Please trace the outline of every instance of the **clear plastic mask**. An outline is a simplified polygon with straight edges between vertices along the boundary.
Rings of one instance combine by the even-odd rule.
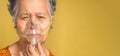
[[[28,37],[32,39],[30,40],[31,44],[35,46],[37,44],[36,40],[37,42],[37,38],[39,38],[43,36],[50,28],[50,26],[48,26],[45,30],[41,31],[40,29],[41,29],[40,25],[36,22],[32,22],[34,23],[31,23],[27,25],[26,24],[26,28],[24,34],[21,34],[21,36],[27,39]],[[33,29],[29,28],[31,27],[35,27]]]

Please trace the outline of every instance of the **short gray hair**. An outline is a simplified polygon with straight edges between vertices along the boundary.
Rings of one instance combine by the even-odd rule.
[[[8,9],[11,15],[14,19],[12,20],[15,20],[15,18],[14,18],[16,15],[18,9],[16,5],[17,1],[18,0],[9,0]],[[53,16],[56,9],[56,0],[47,0],[49,1],[49,5],[50,9],[49,7],[50,11],[50,14]]]

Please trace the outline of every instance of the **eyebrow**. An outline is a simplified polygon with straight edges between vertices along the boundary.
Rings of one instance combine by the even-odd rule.
[[[25,15],[28,15],[30,13],[25,12],[25,13],[20,14],[20,18],[21,17]]]
[[[44,15],[42,16],[47,15],[45,13],[41,12],[37,12],[36,14],[40,15]]]
[[[43,12],[36,12],[36,15],[39,15],[46,16],[47,14]],[[25,15],[27,15],[28,17],[29,13],[27,12],[23,13],[21,13],[20,16],[21,17]]]

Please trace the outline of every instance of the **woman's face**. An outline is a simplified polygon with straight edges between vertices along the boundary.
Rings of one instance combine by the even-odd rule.
[[[43,36],[40,36],[40,33],[46,31],[46,28],[47,30],[50,26],[51,21],[50,16],[49,10],[47,2],[47,0],[19,0],[18,3],[18,9],[19,7],[17,16],[16,21],[16,27],[18,34],[20,37],[20,39],[25,39],[29,42],[30,42],[32,38],[36,38],[37,40],[38,41],[43,42],[47,39],[48,35],[48,31],[49,32],[48,30]],[[28,36],[26,37],[22,36],[24,35]]]

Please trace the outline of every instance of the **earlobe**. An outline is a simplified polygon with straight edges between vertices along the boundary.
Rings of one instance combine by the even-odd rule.
[[[51,21],[50,26],[50,30],[52,30],[53,26],[52,27],[54,16],[51,16]]]
[[[53,22],[54,16],[51,16],[51,22]]]
[[[14,26],[15,30],[17,27],[17,23],[13,17]]]

